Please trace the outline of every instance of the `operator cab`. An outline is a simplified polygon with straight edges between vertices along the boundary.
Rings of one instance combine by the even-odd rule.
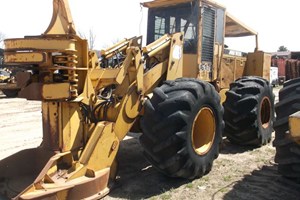
[[[210,81],[212,79],[213,67],[215,60],[214,55],[214,51],[219,48],[219,49],[223,48],[224,42],[225,9],[221,6],[213,6],[207,3],[200,1],[182,0],[174,1],[155,0],[157,1],[148,2],[143,4],[144,6],[149,8],[148,15],[147,45],[149,44],[166,34],[170,34],[178,32],[184,32],[183,58],[184,66],[189,66],[188,69],[184,69],[183,72],[184,76],[189,77],[199,78]]]
[[[243,75],[246,62],[246,54],[241,52],[237,56],[237,53],[227,55],[228,49],[224,49],[224,37],[233,37],[256,36],[256,51],[257,49],[257,33],[232,16],[227,12],[225,7],[218,4],[210,0],[155,0],[141,4],[148,9],[147,45],[153,42],[166,34],[172,34],[178,32],[183,32],[184,36],[183,55],[183,76],[186,77],[198,78],[205,81],[214,82],[218,82],[219,86],[223,88],[229,87],[229,83],[234,81],[237,78]],[[233,73],[232,69],[237,69]],[[232,74],[229,78],[227,74]],[[229,52],[233,52],[231,49]]]
[[[149,9],[148,18],[148,24],[147,41],[148,45],[161,37],[166,34],[170,34],[178,32],[184,32],[184,53],[196,54],[197,50],[198,32],[197,26],[199,17],[198,8],[195,3],[185,3],[187,4],[182,4],[174,6],[169,7],[155,8]]]

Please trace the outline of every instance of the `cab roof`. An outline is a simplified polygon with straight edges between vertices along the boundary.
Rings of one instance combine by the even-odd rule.
[[[239,37],[246,36],[257,35],[258,33],[246,25],[226,11],[226,16],[225,33],[225,37]],[[143,6],[149,8],[155,8],[173,6],[180,4],[193,2],[197,0],[152,0],[154,1],[150,1],[146,2],[140,4]],[[226,9],[225,7],[211,0],[198,0],[202,2],[207,3],[215,7]]]
[[[195,0],[155,0],[151,1],[142,3],[140,4],[145,7],[150,8],[165,7],[179,4],[192,2]]]

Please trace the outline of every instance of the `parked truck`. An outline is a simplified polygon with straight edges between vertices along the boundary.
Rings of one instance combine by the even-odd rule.
[[[274,86],[272,87],[277,87],[275,86],[279,85],[279,80],[278,71],[278,67],[271,66],[270,69],[270,83]]]

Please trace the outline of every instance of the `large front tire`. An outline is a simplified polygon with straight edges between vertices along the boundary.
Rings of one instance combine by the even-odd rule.
[[[226,100],[223,105],[224,109],[225,133],[228,139],[235,144],[248,145],[254,145],[258,146],[263,145],[271,141],[271,135],[273,130],[274,112],[274,95],[272,91],[272,87],[268,81],[260,77],[242,77],[230,85],[230,90],[226,94]]]
[[[152,98],[146,102],[144,115],[141,120],[141,127],[144,133],[140,138],[141,145],[143,146],[146,159],[156,168],[163,173],[169,176],[191,179],[202,176],[211,170],[214,159],[218,157],[219,151],[219,145],[221,141],[224,124],[222,119],[223,109],[220,103],[220,98],[213,86],[208,83],[192,79],[186,79],[182,78],[175,81],[166,81],[162,86],[155,89]]]
[[[286,177],[298,179],[300,182],[300,145],[295,142],[291,138],[289,131],[289,125],[288,120],[290,115],[300,110],[300,78],[285,82],[283,89],[282,87],[279,93],[279,102],[275,105],[276,115],[276,120],[274,124],[275,135],[275,139],[273,145],[276,149],[275,162],[278,163],[278,172]]]

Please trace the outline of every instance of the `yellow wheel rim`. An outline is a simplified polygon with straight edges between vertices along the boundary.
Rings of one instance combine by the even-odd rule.
[[[194,119],[192,131],[192,144],[195,152],[199,155],[205,155],[211,148],[212,147],[215,136],[216,127],[215,122],[215,117],[213,111],[208,107],[203,107],[198,113],[195,119]]]

